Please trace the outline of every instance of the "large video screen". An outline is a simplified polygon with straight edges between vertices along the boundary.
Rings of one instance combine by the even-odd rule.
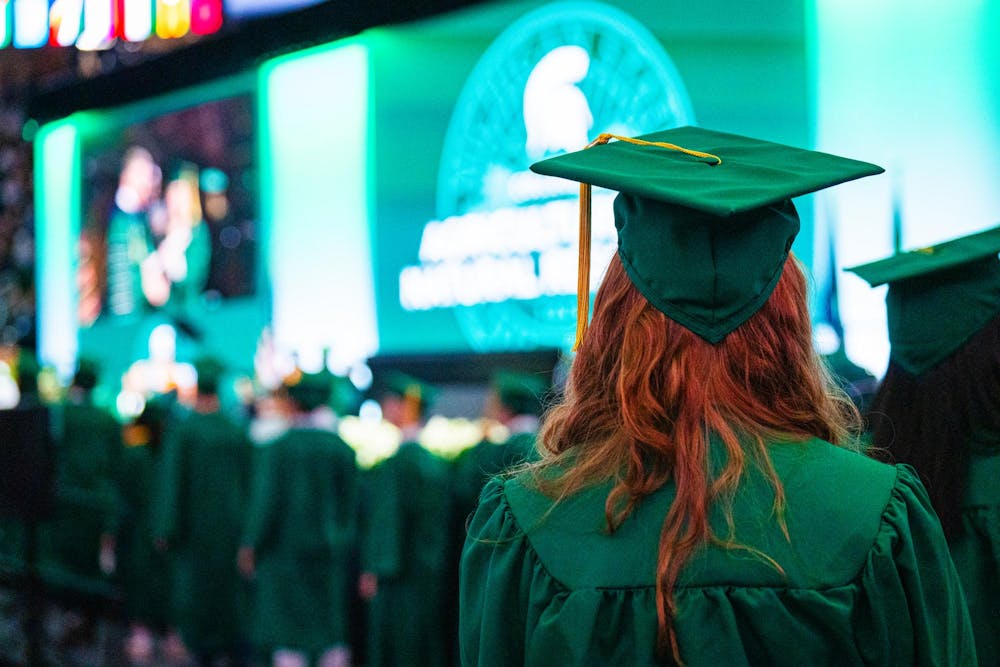
[[[192,362],[202,355],[216,356],[240,372],[251,370],[255,350],[268,321],[270,298],[262,256],[257,113],[254,76],[243,76],[119,108],[79,113],[45,127],[38,141],[36,177],[43,187],[38,201],[40,354],[67,373],[82,356],[100,363],[103,383],[112,397],[122,390],[146,396],[192,385]]]
[[[102,318],[138,319],[159,310],[196,334],[199,311],[218,300],[253,295],[256,287],[256,192],[247,186],[254,176],[253,116],[251,98],[247,95],[200,104],[123,127],[115,132],[89,137],[82,142],[83,206],[77,281],[79,287],[78,316],[80,325],[87,328]]]

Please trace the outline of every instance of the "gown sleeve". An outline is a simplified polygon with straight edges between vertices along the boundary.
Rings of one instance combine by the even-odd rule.
[[[526,627],[525,611],[533,577],[540,565],[531,557],[525,535],[518,525],[504,496],[502,480],[490,480],[483,490],[479,506],[470,523],[463,551],[460,575],[460,652],[462,665],[511,665],[524,663]]]
[[[972,628],[963,593],[942,529],[923,486],[911,468],[900,464],[896,484],[883,516],[882,524],[861,576],[862,598],[866,603],[859,606],[854,624],[855,639],[866,664],[886,664],[975,666],[977,662]]]

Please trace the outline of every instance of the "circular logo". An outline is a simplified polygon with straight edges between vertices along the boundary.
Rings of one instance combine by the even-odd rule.
[[[437,220],[425,224],[418,266],[405,267],[400,276],[401,305],[407,309],[452,308],[471,348],[478,351],[570,346],[573,338],[576,312],[577,184],[537,175],[527,170],[531,162],[584,147],[597,133],[608,132],[630,136],[693,123],[694,117],[685,88],[667,53],[647,29],[619,10],[596,2],[552,4],[526,15],[501,34],[476,65],[457,102],[442,152],[437,199]],[[614,194],[595,189],[593,209],[593,289],[617,245],[610,206]]]

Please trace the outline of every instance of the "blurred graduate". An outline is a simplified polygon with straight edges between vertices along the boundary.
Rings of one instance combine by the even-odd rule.
[[[445,639],[444,607],[449,511],[448,469],[446,463],[419,445],[420,430],[437,392],[423,381],[394,372],[376,380],[383,418],[399,428],[403,442],[395,454],[366,473],[364,531],[360,588],[363,596],[370,600],[369,628],[366,664],[372,667],[442,665],[449,659]]]
[[[891,349],[888,368],[868,414],[874,447],[884,450],[896,462],[911,464],[925,483],[931,501],[942,523],[963,586],[976,638],[977,651],[980,665],[1000,665],[1000,259],[1000,226],[982,232],[849,269],[874,286],[888,283],[886,301]]]
[[[456,514],[461,516],[463,522],[475,508],[481,489],[490,478],[516,465],[535,458],[535,442],[548,384],[545,379],[536,375],[506,370],[496,373],[491,381],[483,413],[484,421],[500,424],[508,437],[497,443],[492,442],[488,437],[459,456],[454,465],[454,488],[456,503],[458,507]]]
[[[325,371],[314,374],[297,371],[286,381],[288,398],[293,408],[289,430],[259,451],[255,464],[254,487],[238,560],[242,574],[253,581],[252,637],[254,644],[279,666],[313,663],[327,667],[350,665],[350,622],[348,610],[353,588],[350,559],[357,535],[358,474],[354,451],[336,433],[336,421],[332,419],[330,405],[335,377]]]
[[[43,566],[55,576],[58,584],[83,593],[107,594],[109,578],[115,568],[115,536],[118,524],[120,503],[117,495],[116,474],[122,447],[121,427],[108,411],[94,404],[92,393],[98,382],[98,367],[93,361],[81,359],[74,376],[65,401],[52,407],[52,422],[56,445],[56,503],[54,516],[45,524],[43,538]]]
[[[116,538],[116,578],[125,597],[124,611],[130,627],[125,649],[127,657],[135,662],[144,662],[152,659],[156,646],[157,636],[167,631],[170,624],[170,576],[168,555],[156,547],[155,516],[158,508],[160,475],[163,458],[163,441],[176,406],[176,393],[156,395],[147,401],[140,415],[132,422],[123,427],[123,447],[118,458],[116,482],[120,518]],[[185,655],[182,644],[175,635],[170,635],[164,645],[166,655],[178,657]]]
[[[218,360],[203,357],[194,363],[197,374],[197,398],[191,413],[173,423],[167,434],[161,480],[161,497],[156,526],[157,541],[170,551],[172,572],[171,599],[172,620],[189,650],[207,665],[219,657],[237,657],[245,637],[243,617],[244,595],[236,561],[243,524],[244,509],[249,496],[251,447],[244,427],[235,423],[220,410],[219,388],[225,369]]]

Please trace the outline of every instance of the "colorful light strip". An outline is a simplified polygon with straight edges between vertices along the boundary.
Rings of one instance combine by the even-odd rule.
[[[164,39],[180,38],[188,34],[207,35],[215,33],[221,29],[224,18],[223,0],[52,0],[51,7],[48,0],[0,0],[0,49],[12,45],[17,48],[39,48],[47,45],[92,50],[110,48],[118,38],[139,43],[154,35]]]
[[[0,48],[4,48],[10,45],[12,36],[13,12],[12,0],[0,0]]]

